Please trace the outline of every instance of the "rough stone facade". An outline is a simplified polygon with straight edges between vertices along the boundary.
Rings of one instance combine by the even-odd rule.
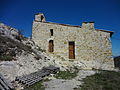
[[[35,20],[33,22],[32,34],[32,38],[38,46],[47,51],[46,52],[47,54],[55,59],[55,61],[57,61],[62,64],[69,67],[70,66],[78,66],[83,69],[101,69],[110,70],[114,68],[114,64],[112,54],[112,50],[110,37],[114,33],[110,31],[100,30],[94,28],[94,22],[83,22],[81,27],[79,26],[74,26],[62,24],[60,24],[48,22],[45,21],[45,18],[43,14],[38,14],[35,16]],[[69,57],[70,51],[69,47],[69,42],[72,42],[70,41],[74,42],[74,53],[75,57],[74,59],[70,59]],[[54,48],[53,52],[49,52],[49,41],[52,40],[53,40],[53,48]],[[53,30],[52,32],[49,30]]]

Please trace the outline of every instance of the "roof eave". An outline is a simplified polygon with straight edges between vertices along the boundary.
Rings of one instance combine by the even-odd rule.
[[[98,31],[102,31],[105,32],[110,33],[110,36],[111,38],[114,33],[113,31],[102,30],[100,29],[95,29]]]
[[[76,27],[81,28],[81,26],[77,26],[65,24],[56,23],[50,22],[44,22],[42,23],[47,23],[60,25],[67,26]],[[110,33],[110,36],[111,38],[114,33],[113,31],[109,31],[100,29],[94,29],[97,31],[101,31],[105,32]],[[37,20],[36,22],[38,22]]]

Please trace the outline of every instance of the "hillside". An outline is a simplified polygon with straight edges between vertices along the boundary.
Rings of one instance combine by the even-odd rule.
[[[54,64],[53,59],[52,59],[45,54],[45,52],[38,47],[30,38],[26,38],[22,35],[21,35],[17,29],[10,27],[2,23],[0,23],[0,73],[7,79],[12,80],[10,81],[15,80],[16,75],[17,76],[21,76],[24,75],[29,74],[38,70],[42,68],[47,66],[52,65]]]
[[[120,68],[120,56],[118,56],[114,58],[115,67],[118,68]]]

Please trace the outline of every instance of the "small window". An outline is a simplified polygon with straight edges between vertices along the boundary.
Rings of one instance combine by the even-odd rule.
[[[53,29],[50,29],[50,35],[53,36]]]
[[[42,22],[44,18],[44,17],[42,14],[41,19]]]

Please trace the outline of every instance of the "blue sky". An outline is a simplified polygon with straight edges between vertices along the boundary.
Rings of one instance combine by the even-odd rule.
[[[20,29],[24,31],[24,35],[28,37],[31,36],[32,26],[32,22],[34,19],[34,15],[37,13],[41,12],[45,14],[47,21],[53,22],[60,23],[75,25],[81,25],[82,22],[87,21],[95,21],[95,27],[99,29],[103,29],[113,31],[115,32],[112,38],[113,55],[116,56],[120,55],[120,0],[0,0],[0,22],[2,22],[15,28]]]

